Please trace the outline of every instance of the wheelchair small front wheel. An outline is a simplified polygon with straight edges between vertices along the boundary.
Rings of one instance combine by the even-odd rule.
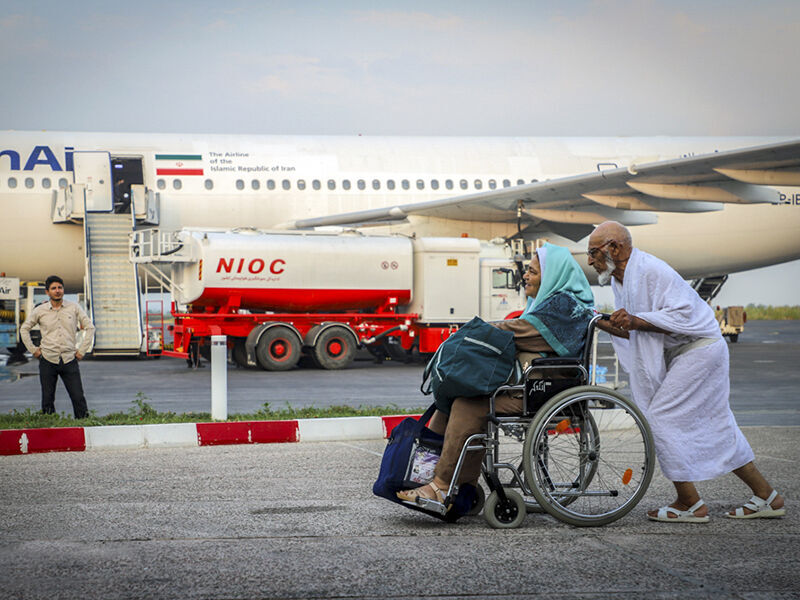
[[[484,517],[489,525],[493,528],[504,529],[511,529],[519,527],[526,517],[526,508],[524,499],[520,494],[513,490],[509,489],[504,489],[506,500],[502,501],[497,491],[492,491],[487,498],[484,508]]]
[[[486,498],[485,492],[483,488],[480,484],[476,484],[476,493],[472,505],[470,509],[466,514],[466,516],[474,516],[480,514],[484,507],[485,506]]]

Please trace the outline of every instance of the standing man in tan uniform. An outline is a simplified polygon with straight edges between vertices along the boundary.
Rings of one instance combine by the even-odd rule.
[[[72,402],[75,419],[88,417],[88,409],[82,386],[78,363],[89,349],[95,328],[90,319],[78,305],[63,299],[64,293],[63,279],[52,274],[45,282],[45,287],[49,300],[37,306],[26,319],[20,330],[22,340],[26,347],[39,361],[39,373],[42,392],[42,414],[51,414],[55,412],[55,391],[59,375],[63,381]],[[41,340],[39,348],[35,346],[30,335],[31,328],[38,324],[41,332]],[[86,334],[79,349],[76,344],[76,334],[79,329],[85,330]]]

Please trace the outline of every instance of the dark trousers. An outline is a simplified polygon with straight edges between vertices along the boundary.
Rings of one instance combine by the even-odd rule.
[[[39,374],[42,392],[42,412],[46,414],[55,413],[55,392],[58,379],[60,375],[72,402],[75,419],[88,417],[88,409],[82,386],[79,367],[77,358],[65,364],[60,358],[58,365],[52,363],[40,356],[39,363]]]

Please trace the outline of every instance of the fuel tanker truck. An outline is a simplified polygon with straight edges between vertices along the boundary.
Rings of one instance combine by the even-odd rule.
[[[163,354],[189,358],[191,350],[208,346],[211,335],[226,335],[233,360],[243,366],[255,366],[274,371],[292,369],[304,353],[319,367],[335,370],[349,365],[359,347],[366,347],[379,357],[389,343],[405,352],[432,353],[457,328],[477,314],[486,320],[501,320],[523,308],[525,300],[511,248],[503,242],[483,242],[473,238],[411,238],[400,236],[374,236],[351,232],[270,232],[250,229],[202,230],[188,228],[173,232],[145,229],[131,233],[130,257],[171,289],[174,349]]]

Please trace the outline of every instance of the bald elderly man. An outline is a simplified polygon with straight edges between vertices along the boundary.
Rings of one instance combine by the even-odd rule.
[[[605,222],[596,228],[589,238],[587,263],[597,271],[601,285],[612,283],[616,309],[608,323],[599,325],[611,334],[615,350],[629,377],[634,400],[644,413],[652,429],[661,470],[674,484],[678,497],[671,505],[647,512],[650,519],[665,522],[709,522],[708,511],[693,482],[707,480],[732,472],[751,488],[753,495],[749,501],[724,515],[731,518],[746,519],[784,516],[784,498],[776,492],[753,464],[754,454],[736,422],[729,403],[729,354],[712,310],[676,271],[659,259],[633,247],[630,232],[618,222]]]

